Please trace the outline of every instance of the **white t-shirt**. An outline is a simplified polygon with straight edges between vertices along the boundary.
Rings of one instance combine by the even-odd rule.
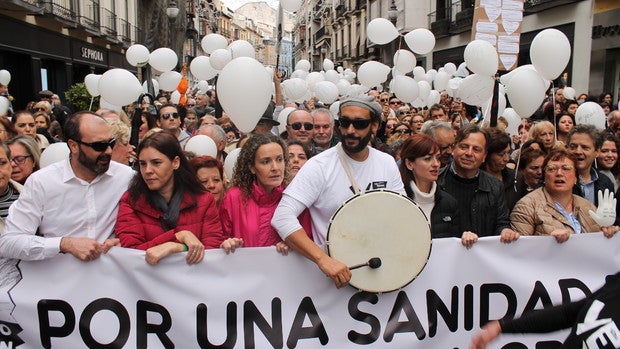
[[[343,203],[356,194],[340,161],[337,151],[340,144],[322,152],[309,160],[302,168],[284,192],[283,202],[289,196],[299,201],[309,208],[311,217],[314,241],[318,244],[325,244],[330,218]],[[394,191],[404,195],[404,188],[399,171],[393,158],[389,155],[375,149],[371,148],[368,158],[361,162],[356,161],[345,155],[344,156],[361,191],[384,189]],[[279,231],[280,235],[284,238],[294,231]]]

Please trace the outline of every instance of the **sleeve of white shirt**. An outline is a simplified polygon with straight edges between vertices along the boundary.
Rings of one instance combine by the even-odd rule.
[[[60,241],[62,237],[44,237],[35,235],[43,217],[44,203],[44,195],[45,189],[39,178],[31,178],[32,180],[27,181],[18,199],[10,206],[4,233],[0,234],[0,257],[27,260],[39,260],[53,257],[60,252]]]
[[[273,217],[271,223],[283,240],[296,231],[303,228],[297,218],[306,208],[306,207],[303,203],[288,195],[284,194],[276,209]]]
[[[399,193],[403,195],[407,195],[404,189],[404,185],[398,167],[395,163],[393,163],[394,171],[390,172],[392,173],[392,178],[390,178],[390,182],[391,182],[389,187],[394,191]]]

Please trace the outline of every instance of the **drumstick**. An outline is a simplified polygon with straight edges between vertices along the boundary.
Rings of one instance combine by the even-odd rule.
[[[373,269],[379,268],[381,265],[381,259],[378,257],[374,257],[370,259],[365,263],[354,265],[348,268],[351,270],[357,269],[362,267],[366,267],[367,266]]]

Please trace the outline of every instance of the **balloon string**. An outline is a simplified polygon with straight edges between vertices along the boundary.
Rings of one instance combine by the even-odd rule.
[[[554,81],[551,81],[552,101],[553,112],[554,120],[554,126],[555,140],[557,143],[558,138],[557,137],[557,118],[555,104],[555,92]],[[544,111],[544,106],[543,109]]]
[[[92,105],[94,100],[94,96],[91,96],[90,106],[89,107],[89,111],[92,111]]]

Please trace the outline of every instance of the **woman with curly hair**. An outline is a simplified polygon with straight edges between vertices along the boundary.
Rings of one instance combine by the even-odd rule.
[[[282,195],[285,185],[289,176],[287,147],[282,139],[272,134],[253,134],[242,148],[236,163],[232,180],[232,186],[225,195],[222,201],[220,209],[220,218],[224,232],[228,237],[241,238],[245,247],[276,246],[277,251],[283,254],[288,254],[288,247],[281,239],[277,232],[271,225],[271,220]]]

